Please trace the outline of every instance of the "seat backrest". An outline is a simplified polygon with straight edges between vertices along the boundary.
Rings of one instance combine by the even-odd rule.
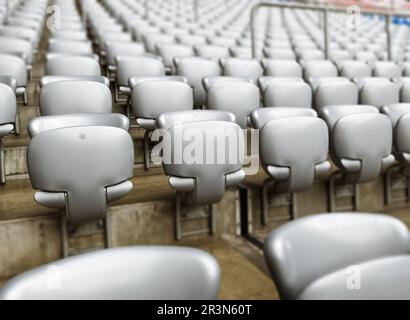
[[[43,87],[40,92],[40,112],[42,116],[53,115],[89,113],[111,113],[112,109],[112,96],[109,88],[103,84],[92,81],[61,81],[53,82]]]
[[[260,102],[260,97],[259,88],[255,85],[251,83],[243,81],[229,82],[229,81],[213,85],[209,88],[207,98],[207,105],[210,110],[220,110],[232,112],[235,115],[237,123],[242,128],[246,128],[248,124],[248,118],[251,112],[259,108]]]
[[[342,77],[346,77],[350,79],[356,78],[371,77],[372,73],[370,66],[365,63],[366,62],[360,61],[345,61],[341,63],[341,67],[340,74]]]
[[[103,76],[46,76],[42,77],[39,83],[41,88],[51,83],[61,81],[92,81],[103,84],[104,85],[108,87],[110,86],[110,82],[109,79]]]
[[[61,115],[43,116],[31,119],[28,124],[28,133],[31,138],[47,131],[69,127],[92,126],[103,126],[120,128],[126,131],[129,131],[129,121],[128,117],[118,113],[83,114],[69,114]]]
[[[312,104],[312,91],[309,85],[303,82],[295,81],[290,81],[276,82],[276,81],[270,83],[266,88],[263,94],[264,102],[265,107],[286,107],[307,108],[311,108]]]
[[[223,71],[223,75],[242,78],[251,79],[256,83],[257,79],[263,75],[263,70],[261,65],[258,60],[254,59],[226,58],[228,59],[220,59]]]
[[[282,118],[278,117],[267,122],[262,128],[260,134],[260,152],[261,162],[268,174],[271,174],[276,181],[276,188],[282,191],[291,192],[295,192],[305,190],[313,184],[316,173],[316,166],[321,164],[326,161],[328,153],[328,129],[325,122],[321,119],[311,116],[304,116],[286,117]],[[288,169],[288,173],[284,178],[275,174],[277,168],[282,172],[284,168]]]
[[[198,107],[202,106],[206,104],[206,93],[202,83],[203,78],[208,77],[215,76],[219,76],[221,72],[219,65],[215,61],[202,58],[198,57],[187,57],[185,58],[175,58],[176,74],[184,77],[187,79],[189,84],[193,87],[194,93],[194,105]]]
[[[304,217],[283,225],[272,232],[266,240],[264,248],[265,258],[281,297],[285,299],[296,299],[300,296],[304,289],[316,280],[333,272],[370,260],[397,255],[408,254],[409,250],[409,233],[407,227],[400,221],[393,217],[376,214],[362,214],[338,213],[336,214],[327,214]]]
[[[287,60],[293,61],[297,58],[295,54],[291,48],[264,48],[263,53],[264,51],[265,56],[270,59]]]
[[[300,108],[278,107],[268,107],[262,108],[256,110],[251,113],[250,118],[252,126],[256,129],[261,130],[264,125],[268,122],[275,119],[295,117],[317,117],[317,113],[313,109],[305,108]]]
[[[200,121],[215,121],[236,122],[235,116],[231,112],[215,110],[193,110],[191,111],[179,111],[164,113],[160,115],[157,119],[157,124],[158,128],[163,129],[168,129],[173,126],[189,122]]]
[[[60,30],[56,30],[52,31],[51,35],[52,39],[72,40],[75,41],[83,41],[87,40],[87,34],[82,30],[71,30],[67,29],[67,30],[62,29]]]
[[[175,43],[175,37],[170,35],[159,33],[146,33],[142,35],[143,42],[145,46],[146,51],[149,52],[155,53],[158,44],[171,44]]]
[[[374,64],[373,75],[376,77],[383,77],[391,79],[401,77],[401,73],[402,73],[401,69],[398,65],[393,62],[389,61],[379,61],[375,63]]]
[[[314,96],[314,107],[318,109],[325,106],[334,105],[353,105],[358,104],[359,96],[357,85],[352,82],[348,81],[324,81],[319,84],[316,90]]]
[[[23,59],[16,56],[4,54],[0,54],[0,76],[8,76],[16,79],[18,87],[22,87],[26,86],[27,82],[27,70],[26,65]]]
[[[0,126],[6,124],[14,124],[16,120],[16,97],[14,92],[12,88],[5,84],[0,83]],[[1,132],[0,137],[1,139]]]
[[[194,47],[195,54],[200,57],[208,59],[218,60],[221,58],[228,58],[230,55],[229,51],[226,47],[222,46],[202,45],[198,45]]]
[[[92,43],[88,41],[61,40],[51,39],[49,42],[49,47],[48,52],[53,53],[79,54],[93,54]]]
[[[288,60],[278,60],[264,59],[263,64],[266,77],[267,76],[281,77],[302,78],[302,69],[300,65],[296,61]]]
[[[320,108],[320,115],[326,122],[330,130],[331,150],[331,155],[335,163],[340,167],[353,175],[352,177],[359,183],[372,181],[378,177],[382,171],[386,161],[390,161],[392,149],[392,121],[386,116],[379,113],[377,108],[371,106],[359,105],[334,105]]]
[[[359,95],[359,100],[360,104],[368,105],[372,105],[378,108],[382,107],[382,106],[399,102],[400,94],[400,86],[396,83],[391,82],[388,78],[369,78],[364,80],[363,80]]]
[[[3,54],[19,54],[20,56],[24,56],[26,61],[29,65],[33,64],[33,49],[32,45],[29,41],[21,39],[12,38],[8,37],[0,36],[0,53]]]
[[[162,57],[164,65],[167,67],[173,67],[173,62],[175,57],[191,57],[195,55],[193,48],[190,46],[183,45],[179,44],[158,44],[157,46],[157,50],[158,54]]]
[[[209,254],[200,250],[191,248],[164,246],[136,246],[96,251],[71,257],[42,266],[19,275],[7,283],[5,287],[0,290],[0,300],[72,300],[76,299],[103,300],[202,300],[217,299],[220,283],[220,271],[216,260]],[[58,277],[58,288],[53,288],[49,283],[50,273]],[[116,276],[107,278],[107,272]]]
[[[131,100],[133,112],[138,122],[138,118],[149,119],[156,119],[160,114],[168,112],[188,110],[193,110],[193,95],[192,88],[184,82],[164,79],[162,80],[158,80],[140,81],[133,86]]]
[[[116,60],[117,68],[117,84],[121,86],[128,86],[130,78],[136,76],[165,76],[165,69],[163,64],[161,60],[148,57],[117,56]]]
[[[227,180],[227,175],[240,171],[242,167],[244,152],[244,136],[242,130],[236,123],[224,121],[199,121],[195,118],[194,122],[187,122],[174,125],[167,130],[168,134],[163,138],[165,156],[163,162],[165,174],[173,177],[194,179],[194,187],[188,196],[188,202],[193,204],[202,205],[210,204],[218,202],[223,198]]]
[[[50,192],[64,192],[66,196],[66,212],[67,220],[74,224],[85,221],[101,219],[106,216],[107,204],[107,195],[106,188],[126,181],[133,175],[134,155],[133,142],[131,137],[127,131],[114,127],[92,126],[82,126],[78,127],[69,127],[46,131],[33,137],[29,142],[27,158],[29,175],[33,188]]]
[[[90,57],[78,56],[74,56],[69,55],[65,56],[57,56],[50,59],[46,62],[46,66],[45,71],[46,75],[83,76],[101,76],[101,70],[98,61]]]
[[[321,60],[317,61],[306,61],[304,68],[304,77],[306,81],[309,81],[309,79],[314,78],[335,77],[337,77],[338,74],[336,66],[330,61],[328,60]]]
[[[106,45],[106,57],[108,65],[115,65],[115,57],[124,55],[131,56],[136,56],[144,54],[145,52],[144,46],[140,43],[130,42],[107,42]]]

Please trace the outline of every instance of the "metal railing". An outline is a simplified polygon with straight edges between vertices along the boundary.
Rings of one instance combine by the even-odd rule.
[[[318,6],[284,3],[268,3],[262,2],[253,6],[251,10],[251,18],[250,16],[251,31],[252,56],[256,59],[256,28],[255,24],[258,11],[262,8],[279,8],[284,9],[307,10],[322,12],[324,39],[324,55],[327,60],[329,57],[329,41],[328,18],[328,12],[346,12],[346,8],[342,8]],[[387,54],[388,60],[392,60],[392,51],[391,32],[390,28],[392,16],[401,17],[405,18],[410,17],[410,13],[390,12],[384,12],[377,10],[360,10],[360,14],[372,14],[385,17],[385,27],[387,47]]]

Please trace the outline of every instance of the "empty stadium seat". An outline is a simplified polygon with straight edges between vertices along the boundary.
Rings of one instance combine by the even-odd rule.
[[[360,104],[367,105],[371,105],[377,107],[379,110],[382,106],[400,102],[399,101],[400,95],[400,86],[396,83],[391,82],[388,78],[378,78],[372,77],[374,78],[366,78],[359,81],[360,88],[359,99]]]
[[[46,62],[45,73],[46,75],[63,76],[101,76],[101,70],[98,61],[90,57],[69,55],[62,56],[57,56],[50,59]]]
[[[192,88],[182,78],[178,80],[171,77],[168,80],[167,77],[149,78],[141,78],[132,86],[131,103],[133,113],[136,119],[137,124],[145,130],[144,139],[144,159],[145,169],[149,169],[150,165],[149,147],[150,139],[150,135],[157,125],[156,121],[159,116],[164,113],[176,111],[192,110],[194,105]]]
[[[246,81],[237,81],[222,81],[215,83],[209,87],[207,95],[207,107],[212,110],[219,110],[231,112],[235,115],[237,124],[243,129],[247,128],[249,121],[249,116],[254,110],[259,108],[260,102],[260,97],[259,88],[255,85]]]
[[[312,91],[309,85],[304,82],[298,81],[274,81],[269,83],[263,93],[263,99],[265,107],[284,107],[307,108],[312,108]]]
[[[358,61],[344,61],[341,63],[340,70],[340,74],[342,77],[346,77],[350,79],[358,78],[371,77],[372,73],[370,66],[365,63],[366,62]]]
[[[0,184],[5,184],[6,180],[5,159],[5,152],[3,143],[1,139],[10,134],[14,129],[15,131],[17,114],[16,105],[16,98],[13,89],[8,86],[4,84],[0,84],[0,106],[1,104],[0,113]]]
[[[240,149],[244,147],[243,135],[239,126],[234,123],[235,118],[232,114],[220,111],[196,111],[186,112],[164,113],[157,120],[158,128],[165,129],[169,132],[168,139],[164,143],[164,153],[169,152],[170,158],[164,160],[164,169],[169,178],[170,185],[179,192],[188,193],[188,202],[196,204],[211,204],[220,201],[223,197],[226,186],[235,185],[241,181],[244,177],[244,173],[241,168],[242,164],[240,159],[243,153]],[[200,143],[197,147],[203,150],[200,154],[202,159],[194,159],[193,164],[191,159],[183,159],[179,162],[177,154],[178,150],[174,148],[174,144],[179,142],[175,139],[179,139],[185,135],[196,133],[201,140],[207,137],[207,131],[210,133],[230,134],[225,136],[217,137],[229,142],[223,150],[218,150],[216,141],[212,141],[212,148],[207,148],[206,144]],[[182,150],[188,146],[187,140],[182,143]],[[227,138],[237,139],[233,142]],[[204,120],[213,118],[216,120]],[[211,162],[207,162],[210,158]],[[232,121],[225,121],[228,119]],[[180,132],[180,134],[174,134]]]
[[[23,59],[16,56],[0,54],[0,75],[10,77],[16,80],[16,88],[15,92],[17,96],[21,96],[23,99],[23,101],[26,105],[28,100],[26,88],[28,79],[27,76],[27,70],[26,65]]]
[[[283,77],[287,77],[302,78],[302,69],[300,65],[295,61],[289,60],[277,60],[265,59],[261,62],[264,68],[264,72],[266,76]]]
[[[121,300],[207,300],[216,299],[219,291],[220,283],[220,272],[218,264],[212,256],[203,251],[191,248],[164,246],[136,246],[97,251],[80,255],[51,263],[26,272],[9,281],[0,291],[0,300],[7,300]],[[48,279],[54,269],[56,278],[56,288]],[[116,276],[107,278],[107,272]]]
[[[29,143],[27,154],[27,161],[30,178],[33,188],[38,190],[34,197],[37,202],[44,206],[64,210],[62,217],[62,249],[64,257],[68,255],[68,248],[67,229],[67,224],[75,225],[86,221],[101,219],[105,220],[106,232],[106,247],[111,246],[111,239],[109,222],[107,222],[107,203],[122,197],[132,189],[132,183],[128,180],[133,174],[134,153],[132,140],[125,127],[99,126],[98,122],[99,118],[88,115],[89,121],[95,121],[94,125],[71,127],[71,115],[59,122],[64,125],[57,129],[42,131],[32,137]],[[35,121],[45,121],[40,118],[32,120],[31,126],[36,127]],[[55,123],[55,118],[48,118],[51,123]],[[124,121],[121,126],[128,125]]]
[[[221,72],[219,65],[214,61],[198,57],[190,57],[186,58],[175,58],[174,61],[176,69],[176,75],[184,77],[187,79],[189,84],[193,87],[194,97],[194,103],[195,107],[200,108],[206,104],[206,93],[202,83],[203,78],[208,77],[215,76],[219,76]]]
[[[327,300],[386,299],[406,299],[410,298],[409,283],[409,266],[410,260],[408,254],[409,232],[406,226],[395,218],[377,214],[361,214],[342,213],[331,215],[325,214],[306,217],[286,224],[273,231],[266,240],[264,250],[265,258],[273,279],[282,299],[305,299],[310,300],[323,299]]]
[[[374,64],[373,75],[376,77],[383,77],[391,79],[396,79],[401,77],[402,72],[399,66],[393,62],[387,61],[379,61],[375,63]]]
[[[328,146],[328,135],[326,123],[321,119],[317,118],[316,112],[310,109],[296,108],[278,108],[263,108],[253,111],[250,116],[253,127],[260,130],[260,160],[263,167],[270,178],[263,183],[262,190],[262,216],[264,225],[268,223],[268,187],[273,184],[275,191],[281,193],[292,193],[304,190],[312,185],[316,176],[320,176],[330,170],[330,164],[327,160]],[[290,216],[293,220],[297,216],[296,201],[295,197],[292,201]]]
[[[67,81],[59,81],[50,83],[42,87],[40,94],[40,113],[44,116],[53,115],[74,114],[87,113],[85,114],[98,113],[111,113],[112,109],[112,100],[111,93],[108,87],[101,83],[93,81]]]
[[[340,174],[348,176],[350,181],[355,184],[372,181],[378,177],[384,169],[388,168],[394,161],[392,154],[392,125],[389,118],[379,113],[377,108],[372,106],[358,105],[329,105],[320,108],[319,113],[322,118],[327,122],[329,128],[330,146],[330,154],[333,161],[340,170]],[[334,181],[339,172],[334,172],[331,177],[329,183],[328,199],[329,203],[329,211],[333,212],[335,209],[334,196]],[[356,189],[354,198],[357,196]]]
[[[252,59],[228,58],[224,59],[220,59],[221,64],[223,72],[223,75],[242,78],[251,79],[256,83],[257,79],[263,75],[263,70],[261,65],[258,60]]]

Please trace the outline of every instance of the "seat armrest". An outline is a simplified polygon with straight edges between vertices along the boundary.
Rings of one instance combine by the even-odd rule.
[[[125,196],[126,195],[132,190],[133,186],[132,182],[128,181],[126,181],[119,184],[112,186],[106,187],[107,201],[107,202],[111,202],[119,199]]]
[[[231,173],[226,174],[225,177],[225,182],[227,187],[231,186],[235,186],[242,182],[245,177],[245,172],[242,170],[238,170],[238,171]]]
[[[66,204],[66,200],[65,193],[63,192],[53,192],[39,191],[34,194],[34,200],[39,204],[49,208],[64,208]]]
[[[169,183],[171,187],[178,191],[183,192],[190,192],[194,191],[195,185],[195,179],[193,178],[186,178],[174,177],[170,177],[169,179]]]

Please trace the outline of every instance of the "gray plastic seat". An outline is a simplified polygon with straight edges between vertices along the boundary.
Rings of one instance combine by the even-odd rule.
[[[265,107],[284,107],[307,108],[312,108],[312,91],[309,85],[303,82],[295,81],[276,81],[269,84],[266,88],[263,93],[263,98]]]
[[[34,61],[34,51],[32,45],[29,41],[21,39],[12,38],[8,37],[0,36],[0,54],[9,54],[16,55],[20,57],[24,57],[25,61],[28,65],[32,65]]]
[[[193,47],[196,55],[203,58],[210,59],[217,61],[221,58],[226,58],[230,57],[230,55],[229,51],[226,47],[222,46],[204,45],[198,45]]]
[[[46,75],[59,76],[101,76],[101,70],[98,61],[90,57],[69,55],[65,56],[58,56],[48,60],[46,63],[45,72]]]
[[[399,101],[400,95],[400,85],[392,82],[386,78],[365,78],[360,81],[361,86],[359,94],[359,100],[360,104],[371,105],[377,107],[379,110],[382,106],[400,102]]]
[[[206,92],[207,91],[208,92],[210,88],[214,85],[225,83],[236,82],[242,82],[253,83],[252,79],[248,79],[235,77],[223,76],[212,76],[210,77],[204,77],[202,80],[202,84]]]
[[[193,48],[190,46],[183,45],[179,44],[158,44],[157,46],[157,50],[158,54],[162,57],[164,65],[168,68],[172,69],[174,72],[174,58],[176,57],[180,58],[185,57],[193,57],[195,54]]]
[[[268,107],[266,108],[261,108],[251,113],[250,118],[252,126],[256,129],[261,130],[264,125],[271,120],[278,118],[303,117],[317,117],[317,113],[313,109],[307,108],[300,108],[278,107]]]
[[[368,51],[359,51],[355,53],[355,56],[356,60],[365,62],[366,63],[370,65],[373,65],[378,59],[376,55],[372,52]]]
[[[143,35],[142,33],[142,38],[146,51],[149,52],[155,53],[157,48],[157,45],[164,44],[174,44],[175,42],[175,38],[174,36],[160,33],[144,33]]]
[[[25,105],[28,101],[26,88],[28,79],[27,68],[26,64],[23,59],[17,56],[6,54],[0,54],[0,76],[4,76],[13,78],[16,82],[15,94],[22,97]]]
[[[157,128],[166,130],[176,125],[190,122],[199,121],[217,121],[230,122],[235,123],[236,121],[235,116],[231,112],[215,110],[193,110],[191,111],[181,111],[169,112],[161,114],[157,119]]]
[[[157,125],[156,121],[159,116],[164,113],[176,111],[192,110],[194,105],[194,101],[192,88],[186,83],[184,78],[178,79],[174,79],[171,77],[158,77],[157,79],[148,77],[148,78],[141,78],[133,84],[131,96],[131,107],[137,123],[140,126],[145,130],[144,139],[144,159],[145,169],[149,169],[150,165],[149,153],[150,135]]]
[[[71,40],[74,41],[83,41],[87,40],[87,34],[82,30],[66,30],[62,29],[60,30],[56,30],[52,31],[51,35],[53,39]]]
[[[275,83],[280,83],[289,81],[304,82],[302,78],[286,77],[279,77],[267,76],[263,76],[258,79],[257,83],[262,92],[264,92],[269,85]]]
[[[201,250],[192,248],[165,246],[135,246],[97,251],[79,255],[45,265],[26,272],[10,280],[0,291],[0,300],[121,300],[208,300],[217,298],[220,285],[220,270],[217,262],[211,255]],[[48,280],[53,270],[58,279],[55,284],[59,287],[53,288]]]
[[[92,55],[93,53],[92,43],[89,41],[82,41],[66,40],[54,39],[50,39],[49,44],[48,53],[62,53],[76,55]]]
[[[86,114],[97,113],[111,113],[112,109],[112,99],[110,90],[106,85],[93,81],[85,81],[67,80],[65,81],[59,81],[50,83],[42,87],[40,94],[40,112],[42,116],[52,115],[73,114],[88,113]]]
[[[294,61],[296,60],[296,56],[292,49],[288,48],[265,48],[264,47],[263,52],[266,57],[270,59],[281,60],[285,60]]]
[[[260,156],[261,162],[266,172],[275,181],[275,190],[282,192],[295,192],[305,190],[313,184],[315,177],[324,173],[330,170],[330,164],[327,160],[328,146],[328,130],[325,122],[317,117],[316,113],[312,110],[308,110],[291,108],[264,108],[254,111],[251,115],[252,123],[255,128],[260,129]]]
[[[97,125],[70,127],[70,115],[66,123],[68,127],[44,131],[37,135],[33,136],[28,145],[27,163],[31,182],[34,189],[41,190],[36,192],[34,198],[40,204],[47,207],[65,209],[64,217],[69,224],[77,224],[91,220],[106,219],[107,203],[120,198],[127,194],[132,188],[132,183],[127,180],[133,175],[134,153],[132,138],[127,131],[122,128]]]
[[[172,79],[167,80],[165,76],[156,80],[153,78],[149,78],[145,81],[142,79],[132,87],[131,104],[134,116],[135,115],[137,123],[146,130],[153,130],[156,126],[156,119],[160,114],[173,111],[192,110],[193,106],[193,97],[192,88],[187,84],[182,81],[176,81]]]
[[[365,214],[339,213],[318,215],[306,217],[288,223],[274,230],[265,241],[264,251],[265,259],[277,288],[282,299],[335,299],[339,300],[368,299],[410,299],[409,238],[409,232],[406,226],[396,218],[378,214]],[[360,277],[358,284],[356,276]],[[348,281],[352,278],[357,281]]]
[[[402,73],[401,69],[398,65],[393,62],[389,61],[379,61],[374,63],[373,75],[376,77],[383,77],[391,79],[396,79],[401,77],[401,73]]]
[[[0,35],[2,36],[26,40],[33,44],[33,48],[37,48],[39,41],[39,35],[35,29],[17,26],[13,26],[7,25],[5,26],[1,26],[0,29]]]
[[[354,105],[358,104],[359,100],[359,95],[357,85],[352,82],[348,81],[328,81],[322,80],[316,89],[314,95],[314,107],[318,110],[323,107],[327,106],[336,105]]]
[[[51,83],[61,81],[92,81],[103,84],[108,87],[110,86],[110,82],[109,82],[108,78],[107,78],[103,76],[45,76],[43,77],[42,77],[39,83],[41,88]]]
[[[0,76],[0,83],[9,86],[14,91],[16,91],[17,87],[17,81],[14,77],[8,76]]]
[[[13,89],[8,86],[4,84],[0,83],[0,184],[4,184],[6,182],[5,159],[4,145],[3,144],[2,139],[16,129],[17,106],[15,94]]]
[[[375,179],[380,175],[382,171],[393,163],[394,159],[392,155],[392,125],[390,119],[386,116],[379,113],[377,107],[362,105],[335,105],[321,107],[319,111],[321,117],[325,120],[329,128],[330,146],[330,153],[334,162],[343,172],[351,176],[352,180],[358,183],[364,182],[368,182]]]
[[[288,60],[278,60],[264,59],[262,63],[264,68],[264,72],[266,76],[281,77],[302,78],[302,69],[300,65],[296,61]]]
[[[69,127],[93,126],[108,127],[113,127],[122,129],[128,131],[130,126],[128,118],[122,114],[114,113],[98,113],[88,114],[82,113],[84,114],[69,114],[59,115],[43,116],[30,120],[28,124],[28,133],[31,138],[47,131]]]
[[[258,60],[255,59],[227,58],[225,59],[221,59],[220,62],[223,71],[223,75],[227,76],[251,79],[256,83],[259,77],[263,76],[263,69],[261,65]]]
[[[0,54],[0,76],[8,76],[16,79],[17,83],[17,88],[22,87],[26,87],[27,83],[27,70],[26,65],[23,59],[16,56],[5,54]]]
[[[241,128],[234,122],[223,121],[230,116],[234,121],[234,116],[228,113],[213,111],[206,114],[204,110],[197,111],[181,112],[175,118],[175,113],[164,114],[160,116],[157,122],[160,128],[165,129],[167,133],[164,137],[164,155],[163,164],[166,175],[170,176],[169,183],[178,192],[185,195],[188,204],[207,205],[219,202],[223,198],[226,187],[236,185],[242,181],[245,175],[242,169],[244,150],[244,137]],[[194,158],[179,155],[176,144],[180,145],[182,137],[192,137],[193,134],[199,140],[195,145],[196,151]],[[192,148],[192,142],[183,139],[181,149]],[[205,120],[206,117],[216,117],[224,120],[220,121]],[[201,119],[199,112],[206,116]],[[227,147],[221,148],[221,143]]]
[[[163,64],[160,59],[156,59],[149,57],[122,56],[117,56],[116,59],[117,72],[116,85],[121,92],[127,95],[131,95],[131,90],[129,86],[129,78],[137,76],[165,76],[165,68]]]
[[[130,42],[106,42],[106,59],[108,66],[113,67],[116,63],[116,56],[139,56],[145,53],[144,45],[140,43]]]
[[[205,90],[202,83],[203,78],[207,77],[218,76],[222,73],[221,72],[219,65],[214,61],[198,57],[188,57],[184,58],[175,58],[174,62],[176,69],[176,75],[184,77],[187,79],[189,84],[193,87],[194,93],[194,106],[200,108],[206,104],[207,98]]]
[[[406,166],[410,165],[410,141],[409,137],[410,123],[410,103],[398,103],[396,104],[392,104],[381,107],[380,111],[391,119],[393,127],[393,134],[394,152],[396,159]]]
[[[247,128],[249,121],[249,116],[252,111],[259,108],[260,102],[260,95],[259,88],[255,85],[249,82],[243,81],[225,81],[214,84],[208,89],[207,102],[207,107],[212,110],[219,110],[232,112],[235,115],[237,124],[243,129]]]
[[[337,69],[336,67],[331,61],[327,60],[320,60],[316,61],[306,61],[305,65],[304,66],[304,75],[305,81],[309,82],[313,79],[318,78],[328,78],[337,77],[338,75]]]
[[[362,61],[344,61],[341,63],[340,70],[340,76],[345,77],[351,79],[355,79],[367,77],[371,77],[372,75],[371,67],[364,62]]]

